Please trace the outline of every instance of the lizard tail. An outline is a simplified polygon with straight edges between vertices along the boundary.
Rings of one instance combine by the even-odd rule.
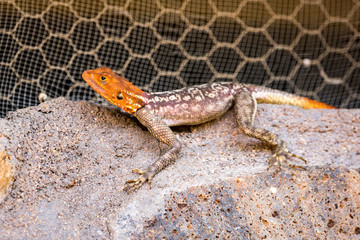
[[[252,85],[248,85],[249,90],[250,89],[258,103],[282,104],[297,106],[301,107],[305,109],[337,109],[337,108],[318,101],[288,93],[273,89],[260,86]]]

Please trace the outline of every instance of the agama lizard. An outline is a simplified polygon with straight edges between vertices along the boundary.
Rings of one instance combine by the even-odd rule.
[[[244,134],[262,141],[273,147],[274,152],[268,161],[269,167],[276,166],[275,173],[281,170],[283,164],[293,167],[301,167],[287,163],[288,158],[298,158],[306,162],[303,158],[289,152],[284,141],[270,131],[257,127],[253,124],[257,108],[257,103],[288,104],[308,108],[335,108],[317,101],[276,90],[256,85],[226,82],[198,85],[171,91],[150,93],[144,92],[122,77],[117,75],[110,68],[102,67],[97,69],[84,71],[82,75],[85,81],[97,92],[108,101],[136,117],[149,131],[156,139],[167,144],[171,148],[162,155],[144,171],[134,169],[133,172],[140,174],[138,178],[126,181],[124,191],[130,191],[138,189],[147,181],[151,183],[152,178],[164,168],[176,160],[183,145],[172,131],[171,126],[200,124],[218,118],[233,106],[235,115],[240,131]]]

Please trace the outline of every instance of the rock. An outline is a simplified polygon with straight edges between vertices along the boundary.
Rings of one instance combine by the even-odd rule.
[[[9,163],[10,157],[5,150],[1,151],[0,152],[0,203],[2,202],[8,193],[10,188],[11,183],[13,182],[14,177],[13,175],[14,171],[13,166]]]
[[[15,157],[9,154],[8,155],[7,148],[9,147],[9,143],[8,140],[9,136],[6,136],[0,133],[0,204],[4,201],[6,197],[9,193],[11,189],[11,186],[15,177],[15,170],[18,164],[18,162]],[[8,128],[7,124],[4,119],[0,119],[0,125],[4,129]]]
[[[175,128],[176,133],[185,145],[178,161],[161,172],[154,178],[152,190],[147,183],[137,192],[127,194],[122,191],[126,180],[137,177],[130,171],[134,168],[143,169],[156,159],[166,146],[157,142],[135,119],[113,107],[105,107],[86,102],[74,102],[59,98],[39,105],[9,113],[5,119],[0,119],[0,149],[2,153],[0,174],[2,178],[0,185],[3,202],[0,207],[0,236],[5,239],[110,239],[164,237],[170,239],[185,237],[198,238],[226,237],[279,238],[313,238],[325,236],[329,238],[359,238],[359,178],[357,170],[360,166],[360,110],[308,110],[287,106],[260,105],[256,124],[277,133],[287,144],[291,151],[307,159],[306,170],[286,169],[273,178],[267,170],[267,159],[272,155],[267,146],[238,132],[235,120],[231,111],[218,120],[198,126]]]
[[[320,239],[325,237],[331,239],[354,239],[360,237],[360,176],[357,171],[344,168],[314,167],[304,171],[293,171],[285,170],[274,178],[268,173],[262,173],[219,181],[213,184],[206,184],[181,191],[174,190],[164,195],[160,191],[157,196],[151,192],[145,201],[133,201],[121,210],[110,225],[115,239]],[[152,207],[154,201],[164,203],[157,212],[149,213],[145,210]]]

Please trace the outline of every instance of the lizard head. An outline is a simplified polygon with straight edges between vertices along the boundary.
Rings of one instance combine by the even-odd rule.
[[[97,92],[109,102],[123,109],[123,110],[132,114],[136,112],[140,108],[144,106],[147,100],[145,92],[136,87],[130,82],[114,73],[112,70],[106,67],[102,67],[97,69],[84,71],[82,75],[83,79]]]

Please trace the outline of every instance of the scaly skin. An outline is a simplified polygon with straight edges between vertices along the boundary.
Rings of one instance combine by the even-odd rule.
[[[160,141],[165,143],[171,148],[160,157],[144,171],[136,169],[132,171],[141,175],[137,178],[127,181],[123,190],[129,192],[138,189],[147,181],[151,184],[151,179],[164,168],[176,160],[183,145],[170,129],[171,126],[200,124],[220,117],[233,106],[240,131],[246,135],[261,140],[274,148],[274,155],[268,160],[269,167],[275,167],[274,175],[282,169],[283,164],[297,168],[304,168],[287,163],[287,159],[294,157],[306,162],[303,158],[289,152],[284,142],[276,135],[266,130],[253,125],[257,107],[257,102],[279,104],[287,104],[307,108],[323,108],[334,109],[334,107],[306,98],[256,85],[235,83],[216,83],[200,85],[167,92],[147,93],[142,91],[123,78],[117,75],[109,68],[104,67],[93,70],[87,70],[82,75],[85,81],[96,91],[108,101],[136,117],[143,125],[147,127],[152,135]]]

